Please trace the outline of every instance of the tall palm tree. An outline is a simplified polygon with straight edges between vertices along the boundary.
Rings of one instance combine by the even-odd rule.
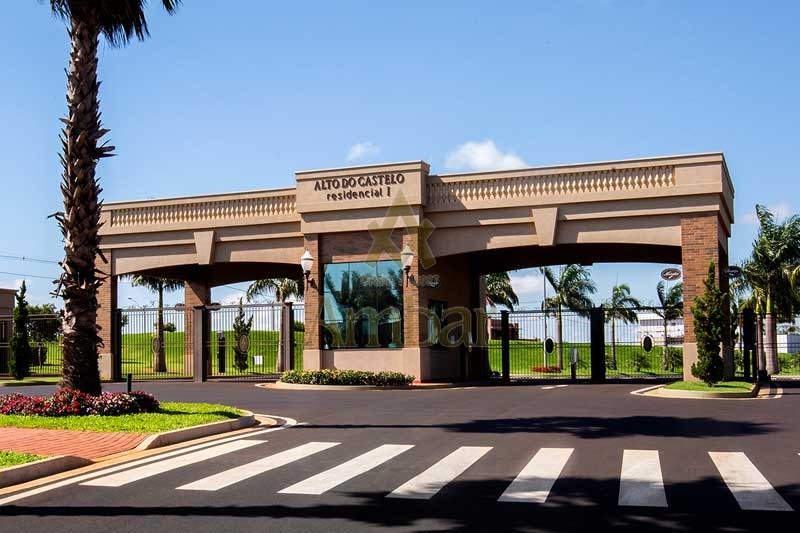
[[[274,295],[276,301],[281,304],[285,303],[289,298],[296,297],[302,299],[304,295],[304,285],[302,281],[289,278],[270,278],[257,280],[251,283],[248,288],[246,294],[247,301],[250,302],[259,296]],[[282,357],[278,357],[276,361],[276,371],[280,372],[284,371]],[[282,340],[282,327],[278,326],[278,339],[279,353],[283,345]]]
[[[667,289],[664,281],[660,281],[657,285],[657,295],[660,306],[653,311],[662,318],[663,322],[664,332],[662,360],[662,368],[665,370],[671,370],[671,361],[669,357],[668,328],[669,322],[679,319],[683,316],[683,283],[679,282]]]
[[[568,264],[561,268],[558,274],[550,267],[544,267],[544,273],[547,280],[554,290],[555,295],[546,299],[543,303],[543,309],[556,312],[558,366],[563,369],[563,329],[562,312],[564,308],[577,312],[580,316],[589,316],[589,311],[593,304],[588,295],[596,293],[597,289],[587,268],[576,264]]]
[[[628,284],[623,283],[613,287],[611,297],[603,303],[605,310],[605,321],[611,323],[611,360],[609,366],[612,369],[617,369],[615,326],[617,320],[621,320],[624,323],[634,323],[638,322],[638,318],[636,310],[641,307],[640,301],[631,295],[631,290]]]
[[[68,24],[71,46],[67,90],[68,115],[61,120],[64,124],[61,136],[63,172],[61,186],[64,211],[55,215],[64,239],[65,257],[61,263],[63,269],[56,291],[64,300],[63,352],[62,387],[74,388],[90,394],[99,394],[101,390],[98,362],[98,347],[101,343],[97,321],[97,290],[105,279],[96,270],[95,262],[99,252],[99,235],[101,203],[99,196],[101,191],[95,172],[98,159],[112,155],[114,147],[98,141],[109,131],[101,127],[99,106],[98,57],[97,53],[100,34],[111,47],[124,45],[135,37],[142,40],[149,34],[144,11],[145,0],[50,0],[51,11]],[[168,14],[175,11],[181,0],[160,0]]]
[[[487,302],[490,306],[502,305],[513,311],[514,306],[519,304],[519,299],[512,286],[508,272],[500,272],[487,275],[485,278],[485,295]]]
[[[777,222],[773,213],[763,206],[757,204],[756,211],[760,226],[751,255],[742,265],[743,276],[741,285],[749,289],[751,294],[751,302],[759,315],[758,327],[763,323],[763,350],[759,349],[759,356],[764,358],[764,366],[760,367],[770,374],[780,372],[777,345],[777,324],[780,319],[788,318],[800,308],[800,297],[797,280],[800,275],[800,217],[795,215],[781,222]]]
[[[274,295],[275,299],[278,303],[284,303],[290,298],[294,297],[303,298],[304,294],[304,286],[302,282],[291,278],[270,278],[257,280],[250,284],[246,292],[247,301],[250,302],[260,296]]]
[[[158,348],[154,354],[153,369],[154,372],[167,372],[164,338],[164,320],[163,301],[165,292],[173,292],[184,288],[184,283],[179,281],[151,276],[141,275],[135,275],[131,277],[131,285],[137,287],[143,287],[157,293],[157,306],[156,337],[158,340]]]

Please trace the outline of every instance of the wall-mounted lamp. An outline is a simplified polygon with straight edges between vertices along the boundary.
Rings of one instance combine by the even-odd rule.
[[[310,275],[313,267],[314,259],[310,252],[306,249],[302,255],[300,259],[300,265],[305,277],[306,283],[306,288],[308,287],[310,279]]]
[[[406,284],[407,286],[409,281],[410,275],[410,270],[413,263],[414,257],[414,253],[412,249],[407,245],[405,245],[401,252],[401,259],[402,265],[406,275]]]

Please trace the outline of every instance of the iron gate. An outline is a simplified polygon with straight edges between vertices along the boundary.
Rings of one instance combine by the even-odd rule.
[[[28,334],[32,353],[29,370],[29,377],[59,376],[61,372],[63,359],[61,346],[62,320],[58,314],[36,314],[29,316]],[[11,354],[10,343],[13,332],[13,316],[0,316],[0,379],[10,379],[9,359]]]
[[[134,380],[181,380],[190,379],[193,374],[192,360],[188,348],[191,341],[186,338],[186,310],[181,306],[161,308],[142,308],[120,309],[116,312],[117,344],[116,350],[118,363],[117,378],[125,378],[129,373]]]

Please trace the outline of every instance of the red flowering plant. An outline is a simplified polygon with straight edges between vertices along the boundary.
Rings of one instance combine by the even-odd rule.
[[[561,373],[562,368],[556,365],[551,366],[535,366],[531,368],[531,371],[535,373]]]
[[[0,414],[9,415],[42,416],[56,417],[61,416],[80,416],[93,415],[114,416],[157,411],[159,407],[159,401],[152,395],[142,391],[137,391],[129,393],[116,393],[106,392],[98,396],[92,396],[73,389],[59,389],[51,397],[35,396],[27,396],[17,393],[6,395],[0,395]]]

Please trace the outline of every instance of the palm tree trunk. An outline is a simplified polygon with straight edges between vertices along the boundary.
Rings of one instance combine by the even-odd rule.
[[[612,318],[611,323],[611,349],[612,355],[610,368],[613,370],[617,370],[616,346],[615,339],[615,319]]]
[[[563,369],[563,345],[562,318],[561,307],[559,304],[557,311],[557,352],[557,366],[561,369]]]
[[[164,330],[163,292],[163,283],[160,283],[158,287],[158,306],[157,311],[156,334],[158,340],[157,345],[157,350],[155,354],[155,359],[153,368],[154,372],[167,372],[165,353]]]
[[[758,361],[758,365],[759,375],[766,371],[766,354],[764,344],[764,317],[762,313],[759,313],[757,317],[756,326],[756,346]]]
[[[104,280],[96,276],[95,263],[99,246],[100,189],[95,178],[96,161],[108,154],[114,147],[98,147],[98,140],[107,132],[101,129],[98,94],[97,67],[98,27],[73,19],[70,31],[71,46],[67,93],[68,116],[62,120],[64,126],[61,137],[63,174],[61,188],[65,212],[56,216],[64,239],[65,257],[58,291],[64,302],[63,337],[62,341],[63,361],[61,387],[71,388],[95,395],[101,392],[98,358],[98,347],[102,344],[97,323],[97,290]]]
[[[777,321],[774,313],[768,312],[765,318],[765,322],[764,326],[765,330],[764,350],[765,354],[765,367],[768,374],[771,375],[779,373],[778,349],[777,344]]]
[[[669,368],[670,364],[668,348],[668,322],[665,315],[664,322],[664,335],[663,344],[662,365],[663,371],[672,370]]]

